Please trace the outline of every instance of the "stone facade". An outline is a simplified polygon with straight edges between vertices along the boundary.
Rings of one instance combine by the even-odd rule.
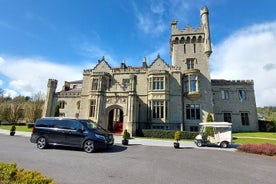
[[[49,79],[48,84],[48,88],[44,112],[44,116],[53,116],[55,107],[59,105],[60,116],[86,118],[92,119],[111,131],[120,134],[123,129],[127,129],[132,134],[141,129],[176,129],[192,131],[197,131],[199,122],[206,121],[206,118],[209,113],[213,115],[215,121],[228,121],[233,122],[233,131],[257,131],[257,117],[253,81],[241,81],[211,80],[210,76],[209,61],[209,57],[212,52],[209,27],[208,12],[208,8],[204,8],[200,10],[202,24],[196,29],[188,26],[183,30],[178,30],[176,21],[172,21],[171,26],[170,48],[172,64],[170,65],[163,60],[159,54],[149,66],[145,57],[140,66],[136,67],[127,66],[124,62],[117,68],[111,67],[103,57],[93,69],[85,69],[83,72],[83,79],[78,81],[65,82],[63,88],[60,92],[56,92],[57,81],[53,79]]]

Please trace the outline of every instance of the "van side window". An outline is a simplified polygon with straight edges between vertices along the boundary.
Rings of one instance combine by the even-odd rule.
[[[39,127],[54,127],[54,124],[52,120],[45,120],[41,119],[43,120],[39,120],[36,122],[36,126]]]
[[[82,124],[76,121],[72,121],[71,124],[71,125],[70,129],[77,130],[83,129],[83,126],[81,125]]]

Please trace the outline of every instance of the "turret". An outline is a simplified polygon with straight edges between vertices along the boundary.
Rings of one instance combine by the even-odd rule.
[[[208,14],[209,14],[208,9],[209,8],[205,7],[200,10],[200,14],[202,23],[205,36],[204,45],[205,43],[204,48],[204,52],[209,56],[211,55],[212,51],[210,37],[209,21]]]
[[[54,97],[57,86],[57,80],[53,79],[48,79],[47,88],[47,92],[45,101],[44,106],[43,112],[42,116],[44,117],[51,116],[52,114],[52,109]]]

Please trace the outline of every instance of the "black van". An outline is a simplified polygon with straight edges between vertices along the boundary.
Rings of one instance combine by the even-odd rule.
[[[88,119],[61,118],[49,117],[51,118],[43,118],[39,119],[35,122],[30,140],[32,143],[36,143],[39,149],[44,149],[48,145],[61,145],[66,146],[83,148],[85,152],[92,153],[97,147],[104,147],[106,148],[114,144],[114,139],[113,134],[109,132],[94,122]]]

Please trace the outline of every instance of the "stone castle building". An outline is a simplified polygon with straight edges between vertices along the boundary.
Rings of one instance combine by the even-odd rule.
[[[209,57],[212,52],[209,27],[208,12],[208,8],[202,8],[200,11],[201,20],[202,24],[196,29],[188,26],[183,30],[177,29],[177,21],[172,21],[170,43],[171,64],[169,64],[158,55],[155,60],[148,64],[146,58],[141,62],[141,66],[134,67],[128,66],[122,62],[120,67],[111,67],[103,57],[93,69],[85,69],[83,72],[83,79],[69,82],[65,82],[62,90],[56,93],[57,80],[49,79],[48,82],[47,94],[43,116],[53,116],[56,108],[59,108],[60,116],[84,118],[88,118],[97,122],[112,132],[119,133],[125,128],[134,135],[136,130],[145,129],[158,129],[173,130],[177,129],[191,131],[197,131],[199,122],[205,121],[209,113],[213,116],[215,121],[225,121],[233,123],[233,131],[258,131],[258,124],[254,91],[254,84],[252,80],[243,80],[235,81],[211,79],[210,76]]]

